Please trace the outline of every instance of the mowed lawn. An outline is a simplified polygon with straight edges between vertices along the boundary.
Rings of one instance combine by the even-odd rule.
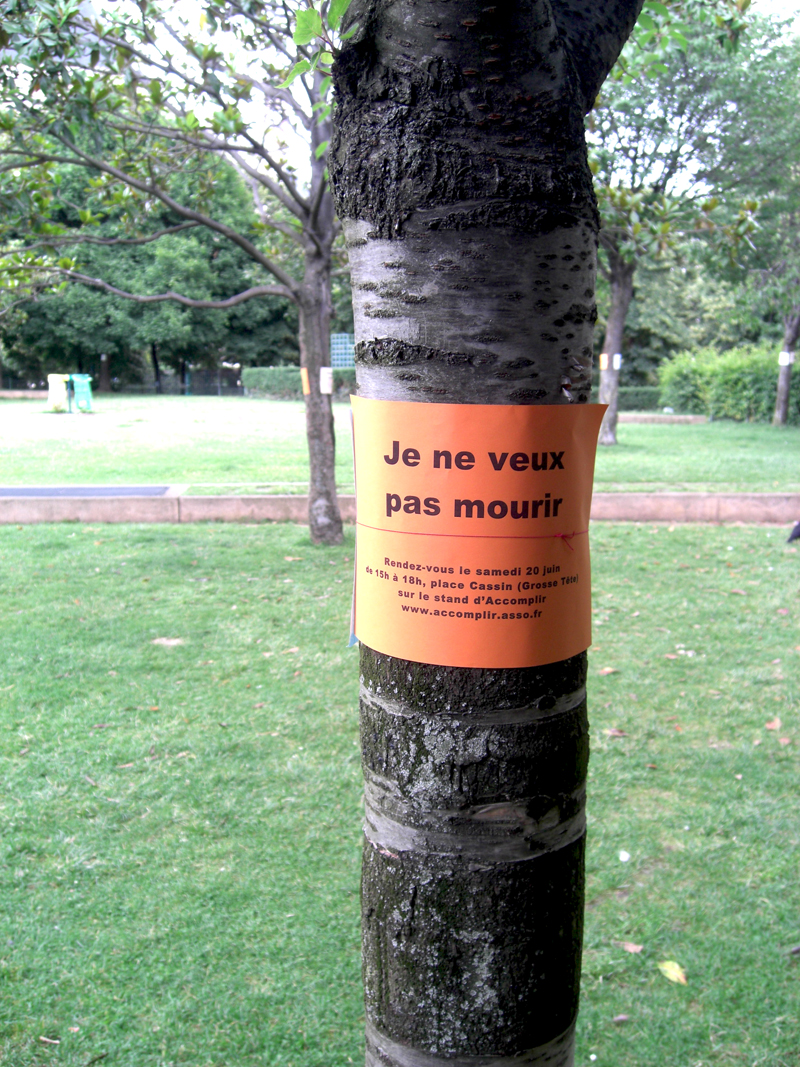
[[[188,485],[192,494],[284,492],[306,492],[308,473],[303,403],[240,398],[105,396],[96,396],[92,415],[50,414],[42,401],[0,401],[0,486],[103,484],[159,484]],[[599,449],[596,482],[597,491],[800,492],[800,429],[717,422],[705,425],[619,424],[619,446]],[[349,405],[337,402],[334,406],[337,437],[336,474],[340,493],[353,492],[352,450]]]
[[[361,794],[356,705],[359,657],[346,646],[353,560],[352,532],[341,549],[314,547],[302,526],[0,526],[0,806],[0,1062],[15,1067],[178,1067],[338,1067],[363,1061],[358,925]],[[586,939],[577,1067],[797,1067],[800,1026],[799,763],[800,553],[774,528],[593,524],[595,632],[590,658],[591,761]],[[686,985],[665,978],[660,963],[682,967]]]

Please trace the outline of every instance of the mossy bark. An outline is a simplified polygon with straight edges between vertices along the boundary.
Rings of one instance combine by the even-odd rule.
[[[590,392],[597,218],[583,136],[583,117],[633,25],[642,1],[517,0],[496,8],[465,0],[354,0],[347,17],[359,26],[334,66],[337,108],[328,166],[347,240],[353,282],[358,394],[381,399],[462,404],[564,404],[588,401]],[[521,670],[451,668],[396,659],[361,645],[362,746],[367,798],[362,892],[368,1067],[497,1067],[520,1063],[566,1067],[573,1062],[573,1031],[577,1011],[583,901],[584,795],[588,748],[584,653],[562,663]]]

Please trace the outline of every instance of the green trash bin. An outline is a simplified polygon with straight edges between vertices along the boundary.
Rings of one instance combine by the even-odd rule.
[[[92,408],[91,375],[85,374],[72,374],[70,378],[74,388],[74,393],[75,405],[78,410],[85,412],[91,412]]]

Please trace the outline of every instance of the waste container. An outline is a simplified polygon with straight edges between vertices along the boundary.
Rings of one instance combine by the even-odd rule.
[[[68,383],[70,376],[62,374],[48,374],[48,410],[54,412],[65,412],[68,407],[68,397],[67,393]]]
[[[73,384],[74,392],[75,405],[78,410],[86,412],[92,412],[91,375],[85,374],[72,374],[70,377]]]

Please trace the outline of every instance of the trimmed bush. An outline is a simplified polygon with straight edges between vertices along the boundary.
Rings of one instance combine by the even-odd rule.
[[[299,367],[284,367],[253,367],[243,369],[241,377],[242,383],[248,396],[278,399],[302,399],[302,383]],[[355,368],[337,368],[333,370],[334,392],[334,399],[346,399],[356,389]]]
[[[618,396],[618,411],[656,411],[659,407],[660,388],[656,386],[629,386],[619,387]],[[599,392],[596,388],[592,393],[591,402],[596,404],[599,400]]]
[[[778,373],[777,353],[772,346],[747,346],[721,353],[715,349],[705,348],[677,354],[660,366],[660,405],[673,407],[677,412],[705,414],[710,418],[727,418],[737,421],[770,422],[774,412]],[[800,391],[795,386],[790,397],[789,422],[800,426]]]

